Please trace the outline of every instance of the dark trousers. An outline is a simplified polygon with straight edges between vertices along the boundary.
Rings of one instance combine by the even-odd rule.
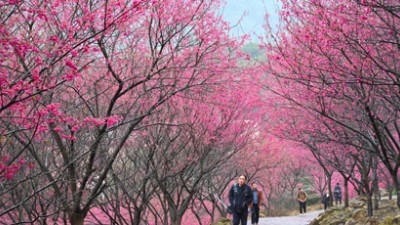
[[[342,204],[341,197],[335,196],[335,204],[337,205],[339,204],[337,203]]]
[[[251,218],[251,223],[254,224],[258,224],[259,220],[259,211],[260,209],[258,204],[253,204],[253,206],[251,210],[252,211]]]
[[[329,207],[329,203],[328,202],[324,202],[324,210],[325,210]]]
[[[241,213],[235,212],[233,212],[233,225],[247,225],[247,221],[248,213],[247,208],[246,211],[240,212]]]
[[[306,202],[300,202],[299,200],[300,214],[304,212],[305,214],[306,212]]]

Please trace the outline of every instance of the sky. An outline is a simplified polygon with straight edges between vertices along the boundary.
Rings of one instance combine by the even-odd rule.
[[[270,22],[272,28],[278,24],[278,17],[277,13],[278,5],[277,0],[225,0],[226,4],[222,11],[223,18],[227,21],[233,26],[243,17],[240,23],[240,26],[232,27],[232,35],[242,35],[246,33],[250,34],[252,37],[252,41],[257,42],[258,40],[257,36],[263,36],[264,32],[263,23],[264,25],[264,17],[266,13],[270,14],[269,22]]]

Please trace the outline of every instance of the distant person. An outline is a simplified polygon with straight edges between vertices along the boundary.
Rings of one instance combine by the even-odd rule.
[[[254,181],[252,184],[252,188],[253,198],[252,204],[250,204],[251,212],[252,212],[251,217],[251,221],[252,225],[258,225],[259,220],[259,216],[260,206],[263,200],[262,193],[261,191],[257,189],[257,185]]]
[[[331,203],[331,199],[332,199],[329,193],[329,190],[327,190],[325,194],[324,194],[322,198],[322,202],[324,205],[324,210],[325,210],[330,207]]]
[[[299,203],[300,212],[301,213],[299,214],[306,213],[306,209],[307,195],[302,189],[300,186],[298,189],[297,195],[297,199]]]
[[[339,204],[337,203],[342,204],[342,197],[341,188],[339,183],[337,183],[334,189],[334,194],[335,204],[337,205]]]
[[[247,225],[248,209],[249,205],[251,204],[253,199],[252,190],[246,183],[248,177],[244,175],[240,175],[237,183],[233,185],[229,192],[229,197],[230,205],[232,208],[233,221],[233,225]]]

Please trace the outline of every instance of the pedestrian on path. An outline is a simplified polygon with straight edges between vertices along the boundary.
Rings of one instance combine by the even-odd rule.
[[[334,189],[334,194],[335,204],[337,205],[339,204],[337,203],[342,204],[342,197],[341,188],[339,183],[337,183]]]
[[[247,178],[248,177],[244,175],[240,175],[237,183],[233,185],[229,192],[229,197],[230,205],[232,208],[233,221],[233,225],[247,225],[248,209],[249,205],[251,204],[253,199],[251,187],[246,184]]]
[[[302,189],[300,186],[298,189],[297,195],[297,199],[299,203],[300,212],[301,213],[299,214],[306,213],[306,209],[307,195]]]
[[[259,219],[260,206],[263,200],[262,193],[261,191],[257,189],[257,184],[254,182],[252,182],[252,186],[253,200],[251,205],[250,203],[251,213],[251,224],[254,225],[258,225]]]
[[[329,193],[329,190],[327,190],[325,194],[324,194],[322,198],[322,202],[324,205],[324,210],[325,210],[330,207],[332,201],[330,200],[332,199]]]

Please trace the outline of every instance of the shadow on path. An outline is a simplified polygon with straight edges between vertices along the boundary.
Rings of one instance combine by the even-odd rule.
[[[316,211],[308,212],[304,214],[300,214],[296,216],[276,217],[272,217],[260,218],[259,223],[259,225],[307,225],[320,214],[324,210],[318,210]],[[251,224],[251,221],[249,221],[248,224]]]

